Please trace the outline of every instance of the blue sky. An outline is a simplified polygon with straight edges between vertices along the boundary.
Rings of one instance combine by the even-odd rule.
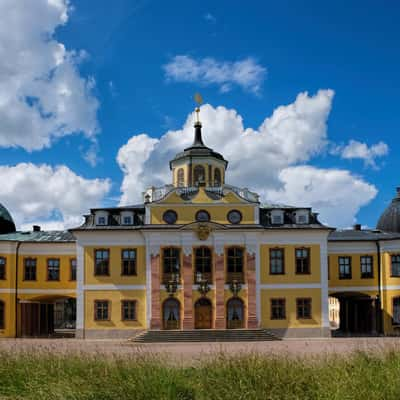
[[[200,91],[208,105],[234,110],[242,117],[244,127],[256,129],[279,107],[293,103],[300,92],[308,92],[310,97],[316,95],[320,89],[331,89],[335,92],[327,120],[327,144],[304,160],[295,160],[286,167],[305,165],[320,169],[348,171],[352,177],[377,188],[377,195],[362,206],[356,201],[351,215],[363,225],[374,226],[379,215],[394,195],[395,187],[400,184],[398,177],[400,144],[398,133],[400,129],[398,92],[400,85],[399,25],[400,5],[394,1],[342,1],[332,2],[308,1],[253,2],[231,1],[175,2],[121,0],[103,1],[73,0],[68,4],[62,0],[56,0],[59,10],[69,15],[61,23],[51,14],[47,20],[40,13],[30,16],[46,32],[46,23],[55,28],[52,41],[64,45],[67,52],[85,50],[81,60],[71,61],[75,75],[91,85],[83,95],[81,113],[94,116],[96,122],[83,121],[86,116],[70,117],[75,111],[72,104],[68,119],[72,129],[56,138],[49,132],[49,143],[33,150],[15,140],[11,140],[6,127],[0,120],[0,165],[7,166],[5,177],[10,180],[16,172],[12,167],[28,162],[36,166],[45,164],[51,168],[63,164],[77,177],[84,177],[89,187],[93,179],[109,180],[110,188],[101,187],[95,197],[85,196],[79,207],[56,200],[58,207],[41,207],[45,199],[38,197],[34,212],[22,204],[28,194],[18,197],[14,187],[0,194],[0,199],[15,213],[20,224],[41,221],[66,220],[82,210],[99,204],[119,204],[124,173],[116,159],[118,152],[133,136],[144,133],[154,138],[161,138],[167,130],[181,130],[194,106],[193,93]],[[251,66],[259,70],[254,82],[248,85],[226,77],[226,85],[217,80],[211,81],[201,73],[194,77],[168,76],[165,67],[173,64],[181,55],[201,69],[205,59],[213,60],[220,74],[244,60],[251,60]],[[366,145],[367,154],[344,157],[345,149],[352,140]],[[96,155],[96,166],[85,161],[85,154],[91,146]],[[267,195],[270,180],[257,176],[256,189],[264,184]],[[281,202],[297,200],[288,187]],[[375,156],[371,147],[381,142],[385,145]],[[97,105],[88,106],[83,99],[88,95]],[[259,159],[259,170],[268,169],[269,165]],[[273,201],[278,199],[279,185],[274,188]],[[40,91],[32,96],[45,104]],[[336,204],[338,214],[347,203]],[[5,1],[4,7],[14,8],[13,2]],[[357,186],[349,190],[352,196],[357,195]],[[49,6],[46,0],[39,0],[44,9]],[[35,53],[40,60],[42,50],[39,46]],[[9,43],[9,37],[0,35],[0,40]],[[15,6],[14,13],[26,12]],[[8,76],[0,73],[0,83]],[[29,136],[29,125],[23,132]],[[135,184],[131,182],[130,190],[134,190]],[[364,195],[373,197],[370,190]],[[349,217],[342,224],[349,225]]]

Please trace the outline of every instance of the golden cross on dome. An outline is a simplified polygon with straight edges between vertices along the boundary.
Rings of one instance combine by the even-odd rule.
[[[200,122],[199,116],[200,110],[200,105],[203,103],[203,99],[201,95],[202,94],[196,93],[195,92],[194,99],[197,104],[197,107],[195,108],[196,116],[196,122]]]

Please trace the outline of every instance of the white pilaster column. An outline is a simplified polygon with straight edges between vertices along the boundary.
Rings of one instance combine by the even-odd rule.
[[[323,329],[329,329],[330,326],[329,321],[329,300],[328,295],[329,297],[328,286],[328,263],[327,256],[328,258],[327,243],[327,235],[321,242],[320,245],[320,263],[321,271],[320,269],[321,285],[321,321]]]
[[[84,331],[85,327],[84,323],[85,317],[85,303],[84,284],[85,266],[84,251],[84,247],[77,242],[76,246],[77,262],[77,272],[76,309],[76,338],[84,338]]]

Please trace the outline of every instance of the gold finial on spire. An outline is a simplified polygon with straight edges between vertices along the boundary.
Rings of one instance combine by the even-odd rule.
[[[200,106],[203,102],[203,99],[201,95],[202,94],[196,93],[195,92],[194,99],[197,104],[197,107],[195,108],[196,116],[196,123],[199,123],[200,121],[199,116],[200,110]]]

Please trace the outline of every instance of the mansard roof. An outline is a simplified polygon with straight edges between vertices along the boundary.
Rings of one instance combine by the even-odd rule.
[[[378,229],[365,229],[361,230],[353,229],[347,229],[343,230],[338,230],[331,232],[328,238],[328,241],[376,241],[393,240],[400,239],[400,233],[385,232]]]

